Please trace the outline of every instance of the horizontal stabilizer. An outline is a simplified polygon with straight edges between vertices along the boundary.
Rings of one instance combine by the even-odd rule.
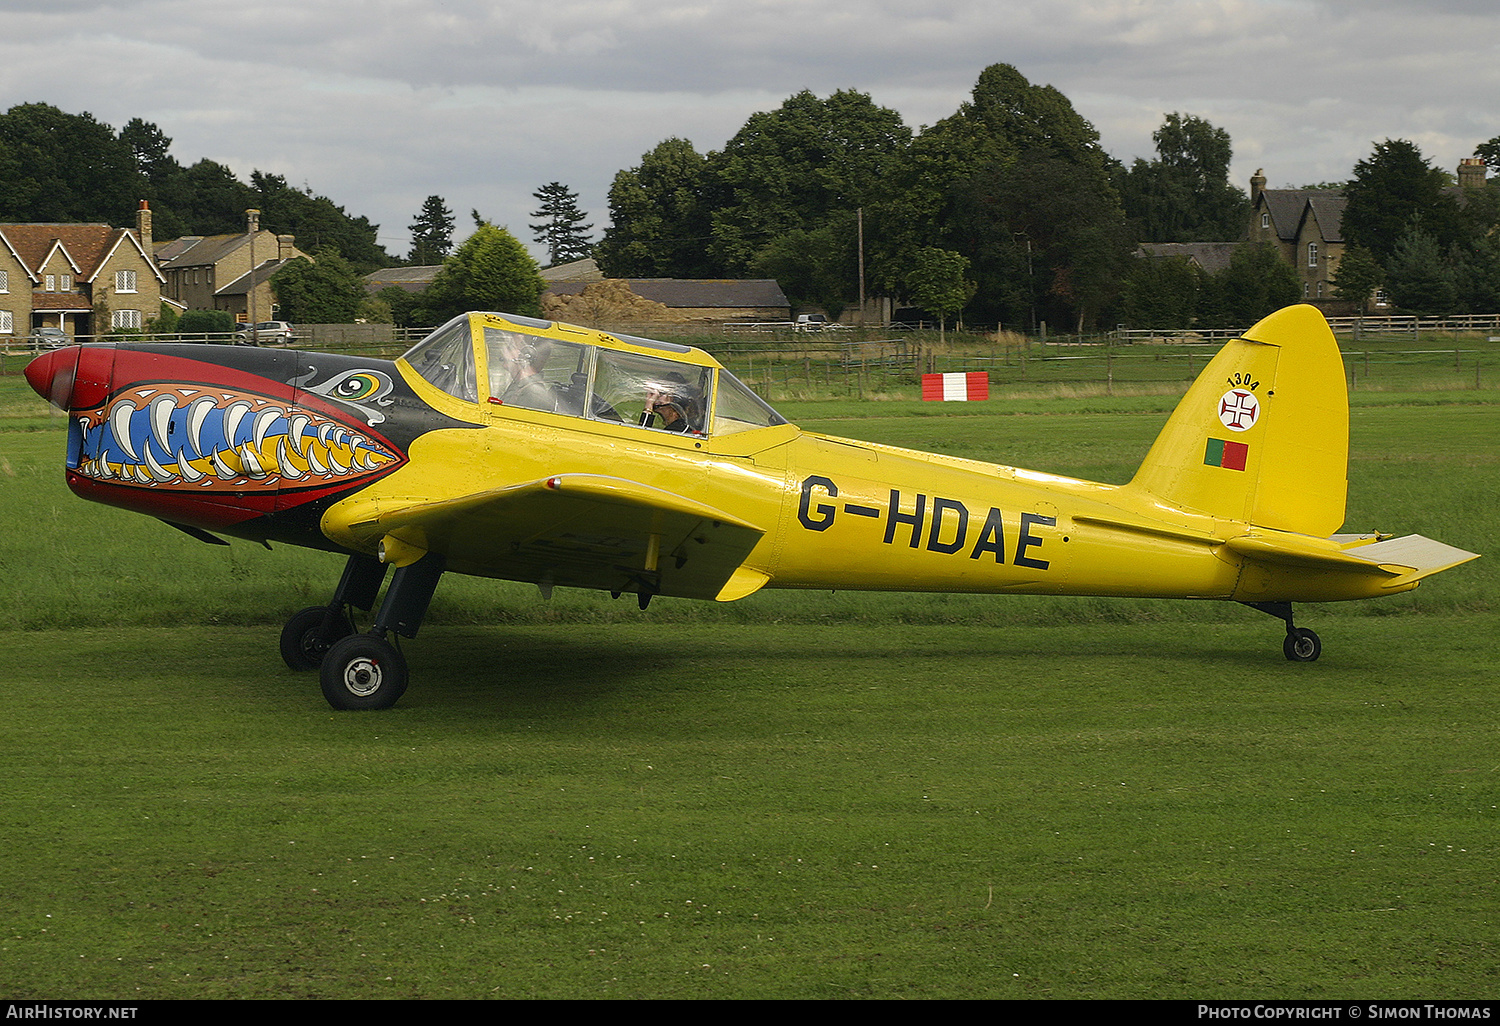
[[[1400,568],[1404,570],[1402,577],[1409,580],[1417,580],[1477,558],[1477,554],[1418,535],[1408,535],[1347,550],[1348,555],[1377,564],[1390,569]]]
[[[1252,533],[1228,540],[1225,544],[1230,551],[1258,562],[1313,570],[1359,572],[1389,575],[1391,586],[1406,584],[1473,559],[1479,555],[1417,535],[1364,544],[1357,540],[1342,546],[1337,540],[1282,533]]]

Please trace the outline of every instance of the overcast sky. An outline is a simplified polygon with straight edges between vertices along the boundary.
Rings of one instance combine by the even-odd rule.
[[[1233,138],[1233,176],[1242,187],[1260,166],[1274,187],[1344,179],[1379,140],[1404,137],[1449,172],[1480,143],[1500,135],[1500,5],[1491,0],[667,0],[4,0],[0,15],[0,103],[46,102],[74,114],[87,111],[117,130],[135,116],[154,123],[173,140],[172,154],[185,165],[205,157],[226,164],[247,181],[252,168],[277,173],[380,225],[379,242],[395,257],[410,250],[409,226],[428,194],[444,196],[465,236],[473,208],[530,244],[534,190],[555,179],[575,189],[598,234],[608,222],[607,192],[613,176],[667,137],[686,137],[703,153],[719,149],[753,111],[773,109],[798,90],[855,89],[899,113],[913,130],[954,113],[989,63],[1010,63],[1034,84],[1053,84],[1099,130],[1105,150],[1124,162],[1155,155],[1151,134],[1172,111],[1203,117]]]

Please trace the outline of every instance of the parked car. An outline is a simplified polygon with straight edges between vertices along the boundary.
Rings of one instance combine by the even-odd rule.
[[[281,321],[263,321],[252,325],[248,324],[241,326],[237,333],[236,344],[283,344],[291,342],[294,336],[293,324]]]
[[[28,345],[35,350],[64,348],[75,343],[73,339],[64,329],[54,327],[41,327],[33,330],[28,340]]]

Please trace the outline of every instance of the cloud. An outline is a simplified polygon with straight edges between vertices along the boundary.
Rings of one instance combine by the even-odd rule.
[[[0,45],[0,91],[14,102],[41,101],[119,126],[135,116],[155,123],[170,137],[178,160],[217,159],[245,177],[253,167],[283,175],[382,225],[381,243],[398,256],[410,246],[406,228],[428,194],[443,195],[465,226],[472,207],[526,240],[533,190],[554,179],[576,188],[593,224],[606,224],[609,181],[663,138],[685,136],[703,152],[722,146],[752,112],[773,108],[800,89],[855,89],[896,110],[914,129],[953,114],[987,64],[1011,62],[1033,83],[1054,85],[1099,129],[1105,148],[1122,161],[1154,155],[1151,133],[1169,111],[1192,113],[1231,133],[1236,177],[1243,181],[1260,166],[1277,185],[1341,179],[1383,138],[1412,138],[1437,165],[1450,169],[1478,143],[1500,135],[1500,118],[1486,98],[1500,95],[1500,65],[1494,49],[1500,15],[1488,0],[1027,0],[1000,6],[979,0],[878,0],[810,5],[800,0],[269,0],[253,5],[217,0],[11,0]]]

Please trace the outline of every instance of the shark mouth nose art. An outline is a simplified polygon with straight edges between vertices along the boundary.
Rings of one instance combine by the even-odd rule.
[[[404,459],[392,446],[314,411],[254,394],[185,386],[141,387],[119,393],[100,409],[75,416],[70,425],[69,468],[96,481],[199,491],[231,491],[342,484],[392,467]]]

